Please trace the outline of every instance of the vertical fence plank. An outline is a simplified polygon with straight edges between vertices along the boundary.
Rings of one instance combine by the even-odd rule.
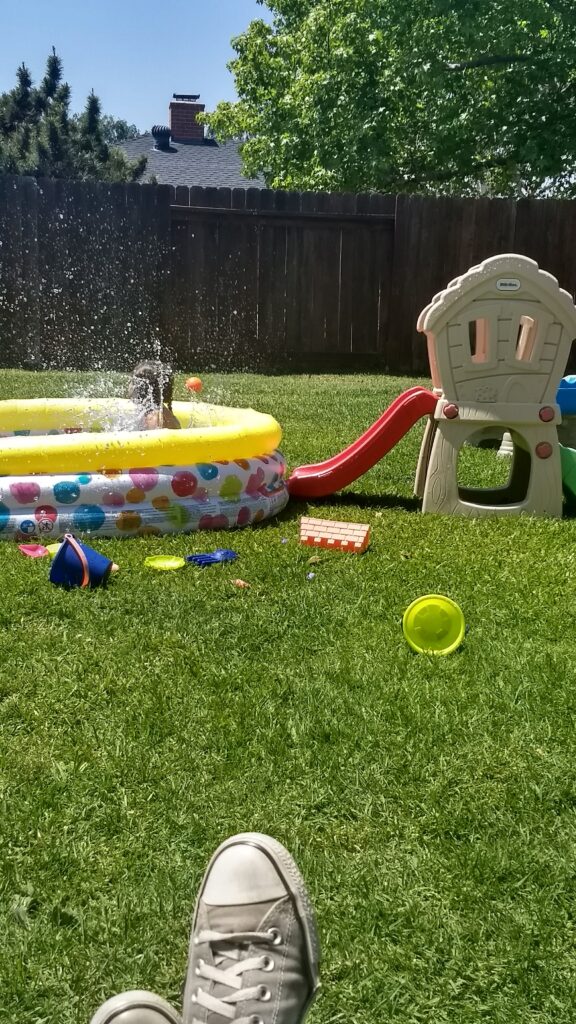
[[[262,189],[260,196],[260,210],[262,214],[259,228],[257,277],[257,341],[259,353],[266,354],[270,363],[282,363],[285,354],[286,344],[285,312],[286,308],[285,277],[286,251],[286,225],[266,216],[266,212],[276,210],[276,203],[279,196],[285,194]]]
[[[12,366],[15,356],[14,349],[13,320],[11,313],[13,298],[13,280],[15,268],[15,259],[12,248],[10,218],[12,211],[10,201],[10,190],[9,179],[7,175],[0,175],[0,355],[1,365],[8,367]]]
[[[283,194],[281,208],[289,219],[286,231],[285,294],[285,325],[286,335],[285,339],[286,351],[291,359],[298,358],[303,349],[300,313],[300,304],[309,287],[309,282],[303,274],[303,231],[302,222],[297,216],[301,208],[301,192],[289,191]]]
[[[356,243],[358,232],[358,225],[349,223],[343,218],[338,225],[337,243],[338,247],[338,319],[337,332],[332,350],[338,361],[347,360],[351,353],[354,330],[353,324],[356,306],[356,297],[355,290],[361,268],[356,265],[357,261]],[[343,193],[332,193],[329,209],[335,214],[350,215],[356,213],[356,195]]]
[[[99,223],[99,237],[95,244],[94,259],[99,257],[98,246],[110,246],[110,253],[106,273],[100,271],[101,289],[104,293],[98,317],[100,359],[103,366],[129,372],[140,357],[143,329],[138,292],[140,276],[140,266],[134,267],[139,255],[132,246],[132,237],[129,229],[128,194],[124,185],[115,183],[108,186],[105,193],[100,187],[97,191],[101,206],[107,209],[106,228],[103,221]],[[115,351],[106,357],[104,331],[108,334],[109,344]]]
[[[84,368],[90,365],[89,357],[79,360],[77,334],[69,316],[70,303],[73,299],[67,267],[69,256],[69,238],[70,218],[75,216],[75,210],[71,211],[69,201],[70,183],[60,179],[50,182],[40,179],[38,184],[42,190],[43,221],[38,220],[38,232],[39,242],[37,252],[42,254],[42,287],[40,308],[41,330],[36,342],[42,364],[49,364],[72,368]]]
[[[393,277],[395,237],[396,197],[371,193],[364,200],[361,196],[358,208],[362,212],[364,202],[366,202],[368,215],[385,215],[393,219],[385,222],[373,237],[373,255],[375,267],[375,279],[377,314],[377,340],[376,344],[379,365],[387,370],[389,363],[388,343],[390,335],[391,315],[391,293]]]
[[[232,190],[227,187],[211,191],[212,202],[216,208],[213,215],[218,224],[218,254],[219,270],[216,281],[218,304],[218,339],[220,364],[225,369],[233,369],[246,356],[249,365],[249,355],[245,352],[251,337],[244,331],[245,301],[243,290],[246,271],[245,263],[249,257],[250,233],[253,227],[241,219],[226,214],[234,201],[234,209],[244,209],[246,200],[245,190]]]
[[[0,181],[0,240],[2,244],[0,248],[0,323],[3,358],[8,366],[17,366],[19,361],[28,358],[27,350],[23,350],[25,334],[24,319],[25,321],[26,289],[22,274],[22,253],[21,220],[22,190],[21,180],[13,176],[4,176]]]
[[[295,310],[298,314],[298,327],[294,326],[293,353],[298,353],[297,358],[304,352],[315,352],[322,349],[321,330],[319,322],[319,286],[326,268],[320,269],[316,262],[320,231],[311,230],[311,222],[304,216],[299,219],[297,266],[300,280],[298,290],[299,297]],[[301,214],[317,212],[316,194],[308,192],[301,192],[299,205]]]
[[[193,284],[193,277],[190,271],[189,260],[190,226],[188,221],[174,217],[171,222],[170,285],[170,315],[172,358],[175,364],[192,372],[195,355],[191,347],[191,308]]]
[[[258,276],[260,229],[259,218],[255,217],[238,217],[236,268],[237,272],[236,285],[237,302],[232,313],[235,334],[233,351],[235,363],[249,370],[259,369],[265,362],[258,348],[257,338],[258,300]],[[260,189],[249,190],[233,189],[231,199],[232,209],[243,210],[247,208],[259,212]]]
[[[146,306],[147,328],[153,354],[166,362],[170,361],[171,355],[168,349],[168,339],[160,332],[161,316],[160,287],[158,259],[160,244],[156,214],[156,187],[152,185],[140,186],[139,209],[139,226],[135,224],[133,230],[133,241],[136,246],[140,241],[141,251],[141,280]]]
[[[380,352],[380,318],[382,314],[382,263],[390,276],[391,266],[392,224],[376,219],[378,215],[374,212],[363,221],[344,222],[341,237],[341,303],[339,337],[339,352],[351,362],[355,360],[376,363]],[[343,208],[347,212],[360,212],[348,201]],[[365,200],[361,200],[360,207],[365,206]]]
[[[38,269],[38,191],[35,179],[27,177],[20,180],[21,200],[20,211],[21,245],[22,293],[23,301],[20,352],[30,367],[38,369],[42,368],[42,355],[39,344],[38,325],[40,303],[39,298],[40,283]]]
[[[73,209],[66,203],[62,202],[62,208],[55,208],[56,194],[52,191],[49,207],[45,190],[40,233],[42,275],[46,283],[44,290],[44,346],[46,363],[51,367],[85,369],[107,368],[102,352],[101,333],[106,335],[111,357],[114,343],[108,332],[108,324],[102,324],[102,313],[106,314],[108,302],[102,303],[102,295],[111,302],[122,284],[114,276],[115,285],[111,292],[111,268],[119,259],[116,246],[103,237],[100,218],[101,188],[91,183],[65,183],[63,190],[71,197]],[[63,276],[68,274],[65,293],[75,313],[75,317],[66,317],[65,302],[56,305],[52,292],[53,282],[49,267],[54,244],[58,246],[59,256],[66,269]],[[62,222],[62,237],[57,225]],[[60,237],[65,245],[60,248]],[[62,318],[58,319],[59,310]]]
[[[310,367],[322,367],[333,358],[337,350],[340,301],[341,243],[341,226],[338,220],[330,218],[339,204],[338,198],[329,193],[315,193],[307,192],[302,194],[302,212],[318,215],[320,219],[303,222],[302,294],[307,300],[301,304],[301,345],[300,356],[301,364],[309,363]],[[322,215],[327,215],[323,221]]]
[[[171,186],[161,185],[153,189],[154,201],[154,222],[152,234],[154,249],[154,260],[151,269],[155,283],[159,334],[166,357],[175,368],[180,368],[178,360],[178,348],[175,342],[172,324],[171,299],[172,274],[171,269],[171,239],[170,206],[173,200],[174,191]]]
[[[190,190],[189,186],[176,186],[174,190],[174,200],[173,198],[174,205],[181,206],[190,206]]]
[[[189,287],[187,305],[189,324],[189,348],[191,364],[195,362],[197,368],[217,366],[219,353],[218,312],[218,220],[207,212],[203,212],[187,223],[188,243],[186,276]],[[190,206],[195,207],[206,207],[205,190],[194,187],[190,189]]]
[[[57,203],[57,183],[49,179],[39,179],[38,184],[38,275],[39,309],[37,349],[42,352],[42,362],[47,367],[67,366],[70,339],[59,321],[59,314],[62,308],[57,281],[61,273],[58,263],[60,253],[59,238],[56,237],[58,212]]]

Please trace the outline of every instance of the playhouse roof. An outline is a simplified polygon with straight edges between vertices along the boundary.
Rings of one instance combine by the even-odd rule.
[[[533,298],[541,298],[560,318],[566,325],[570,324],[576,332],[576,309],[569,293],[560,287],[556,278],[551,274],[540,269],[534,260],[519,254],[501,254],[487,259],[450,282],[445,289],[438,293],[420,314],[417,325],[418,330],[425,332],[435,332],[448,318],[448,313],[453,311],[453,307],[463,299],[471,300],[474,291],[477,298],[515,298],[522,289],[518,278],[524,279],[527,289],[534,290]]]

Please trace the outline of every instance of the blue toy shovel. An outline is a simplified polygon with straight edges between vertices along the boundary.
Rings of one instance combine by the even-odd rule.
[[[186,556],[186,562],[195,564],[200,567],[205,567],[209,565],[237,560],[238,553],[228,549],[217,549],[210,553],[192,555]]]

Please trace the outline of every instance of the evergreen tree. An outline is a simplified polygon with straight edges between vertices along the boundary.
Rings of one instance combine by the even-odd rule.
[[[103,119],[99,98],[92,92],[87,99],[84,113],[77,118],[70,115],[70,86],[62,80],[62,63],[54,49],[48,59],[44,77],[38,86],[34,88],[28,68],[23,64],[18,68],[16,86],[10,91],[0,95],[0,172],[26,175],[122,182],[137,180],[145,169],[146,157],[130,163],[120,150],[108,144],[105,138],[109,118]]]

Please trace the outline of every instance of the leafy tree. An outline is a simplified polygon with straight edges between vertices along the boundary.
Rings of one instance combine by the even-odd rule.
[[[219,138],[245,137],[243,156],[246,174],[263,173],[269,186],[290,188],[397,191],[439,194],[544,195],[576,196],[576,5],[570,0],[338,0],[258,0],[273,13],[271,24],[257,19],[232,43],[237,55],[230,65],[240,101],[221,104],[204,118]]]
[[[54,50],[48,59],[44,79],[34,88],[28,68],[23,64],[18,68],[16,86],[9,92],[0,95],[0,172],[31,175],[37,177],[78,178],[86,180],[135,181],[144,171],[146,158],[130,163],[121,151],[108,144],[111,119],[102,117],[99,99],[92,93],[87,99],[84,113],[76,118],[70,115],[70,86],[62,81],[62,63]]]
[[[103,114],[100,118],[100,129],[102,137],[107,144],[111,146],[116,145],[128,140],[136,138],[141,134],[135,124],[129,124],[126,120],[114,118],[113,116]],[[76,121],[81,115],[74,115]]]

